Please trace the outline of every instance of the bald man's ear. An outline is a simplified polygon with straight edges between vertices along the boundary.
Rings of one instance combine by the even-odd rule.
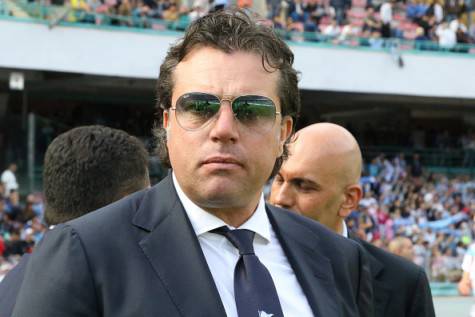
[[[343,218],[346,218],[352,211],[357,209],[358,207],[359,201],[361,200],[362,196],[362,189],[360,185],[358,184],[352,184],[354,185],[349,185],[345,190],[345,194],[344,192],[345,197],[339,211],[339,216]]]

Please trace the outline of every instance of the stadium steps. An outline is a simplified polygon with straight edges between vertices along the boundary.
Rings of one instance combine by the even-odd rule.
[[[30,3],[26,1],[22,0],[5,0],[8,8],[11,13],[16,17],[25,17],[46,19],[50,21],[50,27],[53,26],[63,19],[67,15],[70,10],[70,8],[66,6],[58,6],[54,5],[48,6],[44,6],[38,3]]]
[[[30,17],[28,13],[17,3],[15,1],[9,0],[4,0],[5,2],[5,6],[7,10],[12,16],[22,18],[26,18]]]

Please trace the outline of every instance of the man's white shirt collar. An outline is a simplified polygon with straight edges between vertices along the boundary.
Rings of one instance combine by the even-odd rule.
[[[342,229],[342,235],[347,238],[349,237],[348,235],[348,231],[345,221],[342,221],[343,224]]]
[[[214,215],[204,210],[191,201],[183,191],[180,186],[176,178],[174,173],[172,173],[173,181],[175,187],[179,198],[188,216],[192,226],[197,236],[200,236],[210,231],[223,226],[227,226],[231,229],[235,229],[235,228],[227,224],[222,220]],[[238,229],[247,229],[255,232],[258,236],[264,240],[263,242],[267,244],[271,241],[270,223],[265,208],[265,203],[263,194],[261,194],[258,205],[254,213],[246,222],[241,225]]]

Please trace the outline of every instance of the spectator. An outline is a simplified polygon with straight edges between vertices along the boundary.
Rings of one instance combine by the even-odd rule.
[[[388,246],[388,251],[395,254],[405,258],[409,260],[410,261],[414,261],[414,250],[412,241],[408,238],[404,237],[397,237],[391,241]]]
[[[228,0],[211,0],[213,10],[212,10],[213,12],[217,11],[222,10],[226,7],[228,6]]]
[[[194,0],[192,6],[192,8],[189,14],[190,20],[193,21],[208,14],[210,9],[210,4],[209,0]]]
[[[392,0],[385,0],[385,2],[381,5],[380,10],[380,15],[382,23],[381,32],[381,36],[386,39],[391,37],[391,25],[393,17],[392,9],[393,5]]]
[[[288,12],[289,10],[289,15],[292,19],[295,22],[299,22],[304,23],[307,19],[308,13],[304,11],[304,7],[302,3],[302,0],[295,0],[291,2],[290,1]]]
[[[340,33],[340,28],[338,24],[336,19],[331,19],[330,23],[326,26],[323,28],[322,33],[324,35],[328,38],[330,39],[334,39],[338,37]]]
[[[449,22],[453,20],[458,19],[467,9],[464,0],[446,0],[445,3],[446,21]]]
[[[163,11],[162,17],[165,21],[169,21],[169,22],[178,20],[179,16],[178,8],[176,3],[175,2],[171,2],[166,10]]]
[[[3,183],[4,191],[4,195],[5,197],[9,197],[9,196],[13,190],[18,191],[19,187],[15,174],[17,170],[17,165],[14,163],[10,163],[5,171],[1,174],[0,178],[2,185]]]
[[[438,24],[442,23],[442,22],[444,18],[444,13],[443,8],[441,4],[441,0],[429,0],[429,6],[426,12],[426,15],[430,16],[434,16],[435,20],[435,23]]]
[[[428,9],[428,5],[423,1],[419,0],[409,0],[406,5],[406,16],[414,22],[418,23],[426,13]]]
[[[411,176],[414,178],[418,178],[422,176],[423,174],[423,170],[422,165],[420,161],[420,155],[418,154],[414,154],[413,157],[412,164],[411,162],[410,168]]]
[[[334,8],[335,14],[335,18],[338,25],[342,25],[343,22],[346,18],[346,12],[351,6],[351,1],[347,0],[330,0],[330,5]]]
[[[117,11],[117,15],[125,17],[120,22],[121,25],[133,26],[132,20],[130,17],[132,16],[133,8],[133,4],[132,6],[131,0],[122,0],[119,5]]]
[[[371,34],[374,32],[380,32],[382,27],[382,23],[380,19],[375,15],[375,11],[373,6],[367,6],[366,9],[366,14],[364,19],[363,26],[362,30],[364,34]]]
[[[437,35],[438,39],[438,43],[440,48],[445,50],[449,50],[454,48],[457,42],[456,34],[454,30],[451,28],[447,22],[444,22],[438,26],[435,33]]]
[[[475,285],[475,244],[471,244],[467,250],[464,256],[462,266],[463,271],[461,280],[458,284],[458,289],[460,294],[464,296],[473,295],[473,289]],[[470,316],[475,316],[474,314]]]
[[[334,8],[329,5],[329,4],[324,1],[326,0],[315,0],[315,3],[311,4],[308,5],[307,10],[317,25],[320,25],[322,18],[327,17],[331,17],[335,15]]]

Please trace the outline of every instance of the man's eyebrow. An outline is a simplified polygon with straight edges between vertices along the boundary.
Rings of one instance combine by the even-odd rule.
[[[312,186],[316,187],[320,187],[320,185],[316,182],[310,179],[303,177],[295,177],[290,180],[290,182],[297,184],[303,184]]]

